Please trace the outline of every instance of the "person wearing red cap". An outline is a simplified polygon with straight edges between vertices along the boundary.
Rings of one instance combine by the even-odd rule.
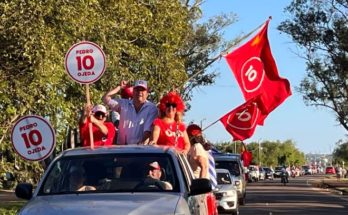
[[[138,185],[137,186],[135,189],[151,189],[151,188],[163,190],[172,190],[173,188],[171,184],[169,182],[161,180],[162,172],[161,168],[158,162],[156,161],[149,163],[147,167],[148,168],[147,175],[143,182]]]
[[[121,89],[121,96],[123,97],[122,92],[126,90],[129,86],[128,81],[122,80],[120,85],[106,93],[104,95],[102,99],[104,104],[108,105],[110,109],[119,113],[120,115],[119,123],[118,127],[117,144],[123,145],[128,144],[142,144],[147,143],[150,137],[152,130],[152,124],[154,120],[158,115],[158,111],[156,105],[151,102],[147,100],[148,94],[148,89],[147,82],[143,80],[137,80],[134,84],[132,93],[129,91],[125,98],[122,98],[113,99],[112,96],[118,93]],[[127,98],[132,94],[132,99]]]
[[[95,105],[92,110],[92,105],[86,105],[83,113],[80,119],[79,128],[80,126],[80,137],[82,142],[82,146],[90,146],[89,128],[88,125],[90,121],[92,124],[92,130],[93,134],[94,146],[112,145],[114,139],[115,133],[115,128],[112,122],[106,122],[107,115],[107,111],[105,106],[101,105]]]
[[[190,148],[190,144],[185,125],[182,121],[182,116],[185,109],[185,105],[180,96],[175,92],[169,92],[168,94],[161,98],[160,102],[158,106],[160,113],[160,117],[154,120],[153,125],[153,130],[152,135],[150,140],[150,144],[153,144],[169,146],[173,146],[179,151],[186,154]]]

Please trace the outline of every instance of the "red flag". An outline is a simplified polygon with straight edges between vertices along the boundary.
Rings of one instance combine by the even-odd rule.
[[[252,136],[259,121],[264,119],[261,109],[259,105],[260,101],[260,97],[258,96],[252,99],[251,99],[246,102],[220,118],[220,120],[225,127],[228,132],[233,136],[234,140],[240,140],[242,141]]]
[[[246,100],[248,100],[260,94],[262,102],[265,109],[264,111],[265,117],[284,101],[291,93],[290,84],[288,80],[279,76],[277,68],[271,52],[267,34],[268,25],[270,20],[268,20],[258,34],[249,41],[231,53],[225,56],[227,61],[235,76]],[[261,126],[263,123],[263,119],[258,122]]]

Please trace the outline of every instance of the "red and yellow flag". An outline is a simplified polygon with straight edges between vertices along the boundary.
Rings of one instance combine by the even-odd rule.
[[[260,95],[262,104],[264,108],[263,113],[263,118],[258,121],[258,125],[263,125],[264,120],[270,112],[271,112],[283,102],[291,93],[290,84],[288,80],[279,76],[276,64],[273,58],[270,47],[267,34],[268,25],[270,20],[267,20],[259,33],[246,43],[234,51],[227,55],[225,57],[236,78],[239,85],[243,93],[245,100],[248,100],[256,96]]]

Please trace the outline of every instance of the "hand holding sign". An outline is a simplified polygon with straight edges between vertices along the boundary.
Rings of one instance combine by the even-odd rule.
[[[48,121],[41,117],[33,115],[29,115],[21,118],[17,121],[12,129],[11,136],[12,143],[15,150],[20,156],[27,160],[36,161],[42,160],[48,157],[52,152],[54,148],[56,142],[55,138],[55,134],[52,127]]]

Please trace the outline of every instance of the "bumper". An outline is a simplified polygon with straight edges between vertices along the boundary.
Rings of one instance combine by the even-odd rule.
[[[219,200],[217,200],[217,204],[218,210],[223,211],[232,211],[237,210],[237,208],[238,204],[236,196],[232,197],[223,197]]]

